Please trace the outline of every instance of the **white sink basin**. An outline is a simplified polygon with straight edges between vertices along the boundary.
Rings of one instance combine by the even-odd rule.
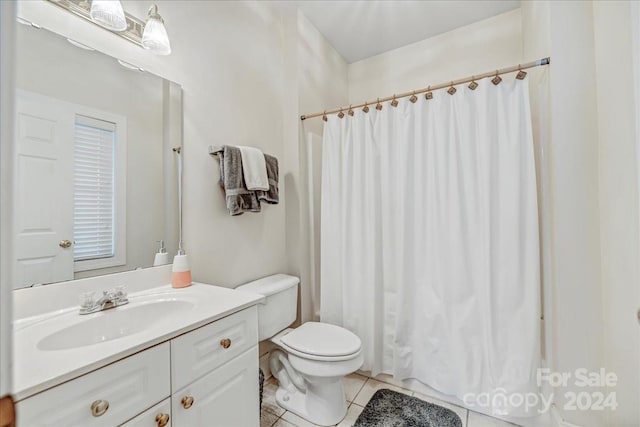
[[[157,324],[172,318],[171,316],[191,310],[196,306],[193,302],[175,299],[167,299],[163,300],[155,300],[129,304],[100,312],[83,316],[80,322],[64,328],[42,338],[37,344],[38,349],[45,351],[63,350],[88,346],[119,339],[144,331]]]

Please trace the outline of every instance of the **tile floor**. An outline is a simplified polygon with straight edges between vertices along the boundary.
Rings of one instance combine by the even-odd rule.
[[[345,418],[337,427],[349,427],[353,425],[366,404],[376,391],[381,388],[385,388],[410,395],[452,410],[460,416],[463,427],[512,427],[516,425],[468,410],[464,408],[402,388],[354,373],[345,378],[345,392],[348,403],[348,411]],[[261,427],[314,427],[315,425],[279,407],[275,400],[275,393],[278,387],[276,379],[272,377],[265,381],[261,417]]]

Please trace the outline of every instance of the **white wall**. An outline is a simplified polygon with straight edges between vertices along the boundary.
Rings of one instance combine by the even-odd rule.
[[[638,157],[637,149],[639,140],[635,130],[640,123],[640,114],[634,89],[634,81],[640,77],[640,69],[634,69],[633,57],[640,54],[640,39],[633,40],[632,16],[632,4],[628,1],[615,2],[593,2],[598,115],[601,270],[604,309],[605,349],[606,368],[618,375],[618,385],[608,390],[616,393],[619,407],[609,413],[608,425],[623,426],[640,426],[640,336],[637,322],[634,315],[640,306],[640,229]]]
[[[638,111],[632,88],[634,81],[632,59],[640,43],[633,47],[631,39],[631,2],[589,2],[556,1],[552,2],[522,2],[524,54],[551,55],[548,104],[532,90],[534,116],[549,115],[551,123],[548,132],[540,134],[542,178],[549,185],[544,215],[550,218],[551,261],[545,290],[547,305],[545,312],[547,327],[547,361],[553,371],[574,373],[578,367],[596,371],[602,367],[619,375],[618,387],[608,389],[576,388],[570,380],[569,391],[578,392],[616,392],[619,406],[614,412],[565,410],[564,388],[555,389],[556,407],[563,420],[580,426],[635,426],[640,424],[638,401],[640,382],[640,346],[635,315],[640,299],[638,284],[639,237],[637,134]]]
[[[452,31],[356,62],[349,65],[349,102],[354,104],[397,93],[423,88],[430,84],[437,84],[517,64],[523,62],[520,9],[518,9],[456,29]],[[527,61],[538,58],[526,58]]]
[[[594,371],[603,366],[604,358],[602,297],[600,259],[598,172],[598,140],[596,94],[595,55],[593,40],[593,15],[591,2],[559,2],[550,3],[550,32],[552,64],[550,79],[551,105],[551,135],[549,155],[552,180],[552,219],[554,254],[553,319],[553,370],[572,373],[579,367]],[[558,408],[565,419],[581,425],[596,426],[603,424],[602,413],[564,410],[565,398],[559,397]],[[568,389],[575,392],[581,391],[570,382]],[[555,391],[560,397],[567,390],[560,388]]]

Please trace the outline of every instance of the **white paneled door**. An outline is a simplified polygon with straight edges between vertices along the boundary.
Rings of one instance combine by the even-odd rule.
[[[71,220],[73,211],[73,115],[56,100],[24,91],[16,91],[16,108],[15,149],[16,163],[14,192],[15,286],[22,287],[34,284],[55,282],[73,279],[73,232]]]

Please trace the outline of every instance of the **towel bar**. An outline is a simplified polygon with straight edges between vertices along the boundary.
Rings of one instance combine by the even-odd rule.
[[[210,155],[215,155],[223,151],[223,147],[221,146],[217,146],[211,145],[208,147],[208,151]]]

